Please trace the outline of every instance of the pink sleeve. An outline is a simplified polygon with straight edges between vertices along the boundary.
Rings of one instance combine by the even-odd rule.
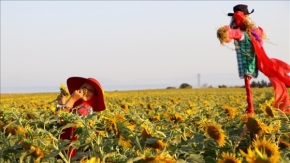
[[[239,40],[243,39],[243,32],[239,29],[229,29],[229,36],[230,38],[235,40]]]

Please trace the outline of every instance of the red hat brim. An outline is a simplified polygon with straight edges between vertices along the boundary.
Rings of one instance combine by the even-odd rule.
[[[67,79],[67,84],[70,95],[71,94],[76,90],[80,89],[81,86],[85,83],[89,84],[90,85],[94,88],[97,93],[96,98],[93,100],[95,101],[92,107],[94,111],[102,111],[106,109],[103,92],[101,85],[96,79],[92,78],[75,77],[71,77]]]

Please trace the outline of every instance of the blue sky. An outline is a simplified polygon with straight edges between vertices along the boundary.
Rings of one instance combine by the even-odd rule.
[[[221,26],[229,24],[230,20],[226,13],[231,12],[236,4],[247,4],[249,10],[256,9],[251,17],[254,22],[263,28],[269,39],[264,45],[269,58],[277,58],[286,62],[290,62],[289,44],[290,24],[289,1],[82,1],[1,1],[1,93],[11,92],[58,91],[60,83],[65,83],[67,78],[71,76],[93,77],[100,81],[105,90],[144,89],[165,88],[169,86],[177,87],[182,83],[188,83],[197,88],[197,73],[201,74],[201,85],[205,84],[215,86],[224,84],[229,85],[243,85],[243,80],[239,79],[238,75],[236,58],[233,43],[221,46],[216,36],[216,30]],[[257,80],[267,79],[261,72]]]

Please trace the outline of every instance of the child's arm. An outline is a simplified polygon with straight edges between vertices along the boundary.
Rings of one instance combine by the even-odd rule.
[[[221,43],[222,44],[231,42],[233,39],[236,40],[243,40],[244,38],[243,32],[239,29],[231,29],[227,24],[226,26],[220,27],[217,32],[217,36]]]

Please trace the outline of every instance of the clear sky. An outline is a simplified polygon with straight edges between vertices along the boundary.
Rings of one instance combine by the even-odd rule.
[[[269,58],[277,58],[286,62],[290,62],[289,44],[290,22],[289,1],[1,1],[1,93],[13,92],[58,91],[60,83],[65,83],[67,78],[71,76],[93,77],[99,80],[105,90],[145,89],[164,88],[169,86],[178,87],[183,83],[187,83],[197,88],[197,74],[201,74],[200,83],[215,86],[224,84],[229,85],[243,85],[243,80],[238,77],[237,63],[233,43],[221,46],[216,36],[216,30],[221,26],[229,24],[230,20],[226,13],[232,12],[234,6],[238,4],[247,4],[249,10],[255,10],[251,17],[254,22],[263,28],[269,39],[264,45]],[[263,79],[268,79],[260,72],[257,82]]]

